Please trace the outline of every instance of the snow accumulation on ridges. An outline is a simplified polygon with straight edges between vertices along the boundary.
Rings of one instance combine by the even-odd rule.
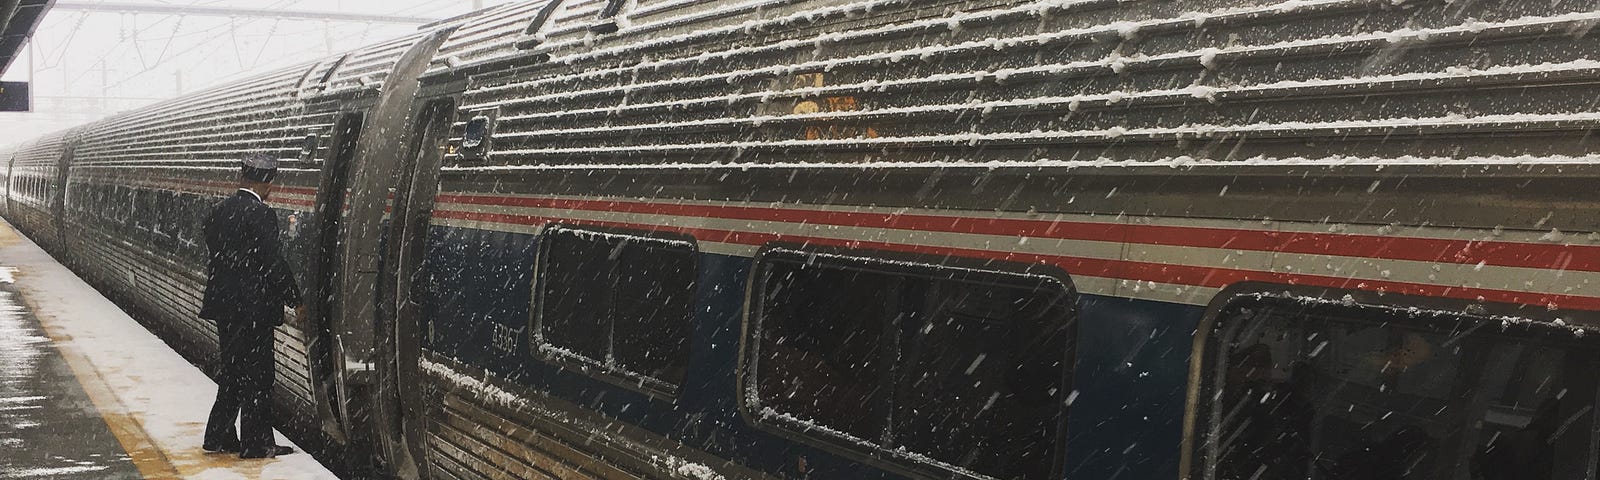
[[[1188,13],[1175,18],[1117,22],[1092,27],[1074,28],[1022,36],[999,38],[994,37],[951,44],[937,44],[892,51],[738,70],[702,75],[581,90],[561,89],[558,93],[470,105],[466,108],[487,108],[505,105],[578,98],[621,91],[735,81],[746,78],[829,70],[840,67],[917,59],[930,61],[948,55],[1050,45],[1068,41],[1086,41],[1110,35],[1133,35],[1141,31],[1219,23],[1230,17],[1286,13],[1300,9],[1345,7],[1354,4],[1370,4],[1375,0],[1330,0],[1314,2],[1293,0],[1263,7],[1235,8],[1203,13]],[[1339,50],[1374,42],[1394,43],[1419,42],[1465,33],[1477,36],[1532,27],[1553,31],[1565,31],[1576,25],[1600,20],[1600,12],[1581,12],[1550,16],[1530,16],[1499,22],[1473,21],[1457,26],[1422,29],[1401,29],[1352,35],[1338,35],[1257,45],[1242,45],[1223,48],[1207,48],[1149,56],[1138,54],[1124,56],[1117,52],[1101,59],[1019,69],[960,74],[956,77],[986,76],[1003,79],[1011,75],[1046,67],[1058,72],[1089,69],[1108,69],[1116,73],[1143,65],[1162,66],[1177,61],[1191,61],[1213,68],[1219,58],[1272,54],[1311,47]],[[868,38],[864,32],[822,34],[816,37],[700,54],[688,57],[641,61],[624,67],[591,69],[573,75],[544,77],[474,90],[477,95],[512,89],[521,90],[555,83],[631,74],[641,71],[679,65],[702,64],[708,60],[802,47],[819,47],[831,43]],[[929,25],[946,23],[946,19],[940,19],[881,28],[888,29],[924,28]]]
[[[1060,110],[1077,111],[1082,107],[1105,106],[1143,102],[1167,102],[1189,98],[1204,99],[1214,104],[1234,95],[1255,97],[1309,95],[1318,90],[1345,88],[1381,91],[1404,83],[1476,80],[1489,82],[1519,79],[1532,75],[1600,73],[1600,61],[1583,59],[1568,62],[1496,67],[1484,69],[1456,67],[1440,72],[1423,72],[1389,75],[1377,75],[1315,81],[1282,81],[1263,84],[1220,87],[1194,85],[1182,88],[1126,92],[1119,91],[1067,96],[1050,96],[944,104],[938,104],[802,114],[765,115],[629,125],[531,130],[498,134],[497,139],[526,138],[580,134],[660,131],[665,129],[725,126],[761,126],[770,123],[861,120],[931,113],[953,114],[972,112],[988,115],[998,110]],[[569,118],[569,111],[503,117],[501,121],[562,117]],[[737,94],[696,101],[723,103],[766,96],[762,94]],[[643,106],[633,105],[628,107],[592,109],[599,111],[612,111]],[[868,89],[872,85],[855,84]]]
[[[987,479],[991,477],[918,453],[907,450],[903,447],[891,449],[881,447],[877,443],[860,438],[853,435],[792,414],[779,412],[771,407],[762,407],[758,413],[761,418],[768,421],[773,421],[799,428],[804,431],[822,433],[857,445],[861,448],[882,453],[889,456],[925,464],[936,465],[959,474],[959,478],[968,478]]]
[[[842,5],[835,5],[797,12],[771,19],[761,20],[751,20],[737,24],[723,25],[688,32],[683,34],[644,39],[616,47],[582,50],[572,54],[552,56],[552,62],[568,63],[621,55],[643,50],[658,48],[720,36],[757,30],[805,21],[813,22],[823,18],[846,15],[856,12],[866,12],[889,5],[909,3],[909,0],[871,0]],[[795,0],[758,0],[723,5],[709,10],[664,19],[660,21],[632,25],[618,30],[617,36],[636,35],[663,28],[730,16],[793,2]],[[537,51],[548,52],[586,44],[587,37],[543,44]]]
[[[476,91],[488,93],[508,89],[521,89],[556,82],[591,79],[680,65],[697,65],[712,60],[798,48],[814,48],[833,43],[869,38],[875,35],[926,28],[930,26],[947,25],[949,20],[941,19],[907,23],[843,33],[835,32],[825,33],[813,38],[782,41],[773,43],[698,54],[694,56],[637,62],[624,67],[594,69],[567,76],[537,78],[527,81],[485,88]],[[618,51],[605,50],[587,51],[551,60],[566,63],[575,63],[603,53],[609,55],[637,49],[649,44],[686,40],[744,30],[747,26],[724,26],[678,36],[647,40],[629,45]],[[733,71],[728,74],[684,78],[688,82],[707,83],[757,75],[767,72],[780,72],[784,69],[801,69],[821,62],[807,63]],[[794,22],[815,13],[824,15],[836,12],[845,12],[860,8],[865,4],[881,4],[904,3],[904,0],[891,0],[821,8],[771,20],[757,21],[764,26],[776,26]],[[889,53],[876,53],[853,58],[885,58]],[[653,84],[641,83],[626,86],[632,88],[647,88]],[[496,106],[498,102],[471,106],[470,108]],[[843,61],[847,59],[838,59],[831,62]],[[668,80],[667,84],[678,83]]]
[[[926,269],[937,269],[941,276],[949,273],[958,272],[973,274],[979,274],[992,277],[1006,277],[1027,280],[1040,284],[1051,283],[1066,288],[1058,278],[1048,275],[1028,273],[1021,273],[999,270],[990,270],[962,267],[954,265],[941,265],[930,263],[899,260],[892,260],[875,257],[780,248],[774,248],[768,251],[774,253],[782,253],[794,256],[807,258],[808,262],[812,259],[825,259],[855,263],[864,263]]]
[[[445,380],[469,393],[474,398],[491,402],[496,405],[514,410],[550,412],[539,409],[522,397],[446,365],[424,359],[419,359],[419,368],[423,371]]]
[[[708,466],[690,461],[672,455],[656,455],[651,457],[651,463],[664,470],[673,474],[677,477],[692,480],[726,480],[726,478]]]
[[[95,155],[73,156],[83,159],[85,164],[93,163],[100,164],[137,163],[152,161],[173,161],[173,151],[178,150],[194,154],[203,154],[241,155],[249,153],[262,152],[264,144],[284,144],[303,139],[304,135],[293,135],[295,128],[288,127],[280,129],[265,129],[253,132],[259,135],[234,140],[186,143],[178,145],[148,142],[144,145],[121,145]],[[287,146],[272,150],[288,150]],[[197,136],[196,139],[217,138]],[[274,134],[279,136],[262,138]]]
[[[1489,127],[1497,129],[1591,129],[1600,121],[1600,112],[1552,114],[1500,114],[1469,117],[1462,115],[1417,118],[1403,117],[1381,119],[1316,122],[1278,122],[1236,125],[1201,124],[1172,127],[1116,127],[1097,129],[983,133],[973,132],[885,137],[830,139],[795,139],[756,141],[712,142],[519,149],[495,152],[503,156],[534,155],[573,155],[619,153],[684,153],[723,150],[804,148],[826,147],[955,146],[1003,143],[1041,143],[1100,142],[1110,140],[1169,140],[1268,135],[1295,136],[1337,135],[1389,135],[1400,129],[1467,129]]]
[[[1557,317],[1546,320],[1518,316],[1498,315],[1486,315],[1485,320],[1499,323],[1503,328],[1515,325],[1543,325],[1562,329],[1576,337],[1583,337],[1590,331],[1600,332],[1600,326],[1568,323],[1565,319]],[[1346,295],[1338,299],[1301,295],[1283,290],[1283,292],[1259,292],[1241,295],[1240,298],[1288,300],[1305,305],[1335,305],[1348,307],[1360,305],[1359,301],[1351,295]],[[1411,306],[1390,309],[1416,317],[1427,316],[1449,318],[1461,316],[1464,312],[1459,310],[1454,311]]]
[[[1219,102],[1235,95],[1249,96],[1294,95],[1303,91],[1334,89],[1360,89],[1381,91],[1411,83],[1492,82],[1564,75],[1592,76],[1600,72],[1600,61],[1582,59],[1565,62],[1512,65],[1478,68],[1461,66],[1447,68],[1439,72],[1419,72],[1345,77],[1332,79],[1296,80],[1226,86],[1193,85],[1182,88],[993,100],[975,100],[960,103],[805,114],[771,115],[712,120],[702,124],[731,123],[750,123],[758,125],[767,122],[803,120],[839,120],[957,110],[987,111],[1014,108],[1040,109],[1106,106],[1127,103],[1169,101],[1189,97]],[[720,106],[749,101],[769,101],[775,98],[803,98],[871,91],[886,91],[916,86],[924,87],[957,79],[972,80],[975,84],[991,76],[993,72],[976,72],[881,81],[877,80],[779,91],[748,92],[698,98],[501,116],[500,121],[570,120],[575,117],[597,114],[612,117],[663,109],[689,109],[695,106]],[[605,127],[607,131],[637,127],[632,125]],[[688,125],[693,122],[677,122],[657,125]]]
[[[649,164],[536,164],[448,167],[443,170],[452,172],[548,170],[552,171],[627,170],[639,169],[656,170],[683,170],[848,169],[864,170],[875,169],[1032,169],[1121,168],[1201,169],[1273,166],[1340,167],[1354,166],[1371,167],[1378,171],[1386,167],[1409,166],[1480,166],[1484,167],[1542,165],[1561,165],[1584,166],[1600,165],[1600,154],[1579,156],[1548,155],[1437,157],[1411,156],[1386,157],[1337,155],[1313,158],[1303,157],[1273,157],[1259,156],[1236,160],[1221,160],[1179,156],[1142,160],[1103,157],[1090,160],[964,161],[958,160],[933,161],[803,162],[719,162],[697,163],[680,162]]]
[[[506,40],[517,38],[519,31],[525,28],[533,15],[548,5],[544,2],[508,3],[496,11],[475,18],[458,28],[440,48],[437,56],[430,64],[427,74],[433,74],[451,68],[484,63],[517,54],[513,41]]]
[[[694,243],[684,240],[596,231],[587,229],[562,227],[551,227],[551,231],[572,235],[586,240],[613,243],[625,243],[650,244],[688,250],[695,249]]]
[[[448,382],[457,388],[462,389],[471,397],[517,411],[534,413],[560,421],[577,421],[566,414],[543,407],[520,396],[444,364],[425,359],[419,359],[419,366],[423,371]],[[657,452],[651,455],[652,463],[681,478],[692,480],[725,480],[725,478],[710,467],[703,464],[692,462],[664,452]],[[606,428],[594,425],[579,425],[580,430],[595,432],[605,432]]]

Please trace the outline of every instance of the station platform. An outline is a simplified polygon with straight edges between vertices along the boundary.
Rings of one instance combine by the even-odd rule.
[[[207,454],[200,447],[205,421],[217,387],[214,382],[32,242],[0,220],[0,479],[313,479],[338,478],[296,445],[297,453],[273,459],[243,460],[228,454]],[[294,445],[279,433],[278,444]]]

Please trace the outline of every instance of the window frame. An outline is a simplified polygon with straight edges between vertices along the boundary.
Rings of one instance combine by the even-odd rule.
[[[458,163],[489,161],[494,147],[494,138],[499,116],[499,107],[493,108],[465,111],[466,117],[461,123],[462,130],[456,146],[459,157]],[[470,132],[473,124],[482,121],[484,130],[481,138],[477,139],[475,145],[468,146]]]
[[[761,247],[754,257],[748,273],[741,323],[740,350],[736,366],[736,385],[738,410],[746,423],[773,434],[899,474],[916,477],[995,480],[990,476],[938,460],[921,453],[883,446],[878,439],[857,439],[826,425],[809,426],[763,415],[758,390],[759,333],[762,325],[762,277],[775,257],[802,258],[809,262],[838,262],[852,264],[846,268],[875,273],[936,280],[1002,276],[1017,277],[1045,277],[1060,288],[1035,291],[1058,292],[1068,299],[1069,311],[1064,326],[1066,338],[1063,342],[1062,397],[1071,389],[1076,371],[1076,347],[1081,297],[1068,272],[1052,265],[991,260],[971,257],[943,256],[860,248],[847,248],[783,242],[771,242]],[[1062,476],[1066,458],[1067,423],[1071,408],[1067,402],[1062,402],[1049,452],[1053,478]],[[898,371],[892,365],[884,369],[885,383]]]
[[[694,344],[694,327],[698,286],[699,260],[701,251],[697,240],[691,235],[665,231],[655,231],[602,227],[557,222],[547,224],[538,231],[533,265],[532,300],[526,336],[531,354],[536,358],[558,368],[642,393],[659,400],[674,401],[681,396],[684,385],[689,383]],[[683,242],[688,244],[692,271],[690,283],[687,287],[689,294],[689,305],[685,331],[689,358],[685,358],[685,378],[680,385],[630,370],[621,365],[608,365],[604,359],[592,359],[580,354],[558,354],[556,349],[567,350],[565,346],[554,345],[543,339],[544,307],[546,303],[544,295],[548,241],[550,234],[561,230],[620,235],[643,238],[665,242]],[[614,343],[607,347],[614,349]]]
[[[1232,339],[1219,324],[1228,314],[1246,306],[1296,302],[1322,315],[1354,317],[1362,313],[1369,317],[1408,319],[1403,328],[1435,329],[1439,325],[1473,322],[1476,326],[1463,328],[1469,333],[1484,325],[1497,325],[1502,336],[1514,330],[1519,334],[1531,336],[1547,335],[1556,338],[1573,338],[1573,328],[1556,322],[1577,318],[1581,324],[1600,325],[1600,318],[1593,312],[1539,309],[1536,313],[1529,306],[1494,304],[1424,296],[1255,282],[1246,282],[1230,286],[1217,294],[1206,308],[1193,340],[1179,463],[1179,478],[1214,480],[1218,459],[1207,453],[1215,423],[1215,399],[1219,399],[1226,365],[1219,354]],[[1591,443],[1600,443],[1600,415],[1596,415],[1590,430]],[[1592,338],[1584,338],[1571,343],[1600,342]],[[1596,388],[1596,405],[1600,407],[1600,388]],[[1600,452],[1590,462],[1600,466]]]

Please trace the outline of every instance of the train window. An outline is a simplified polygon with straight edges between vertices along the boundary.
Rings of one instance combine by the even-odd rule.
[[[320,147],[321,137],[318,133],[309,133],[303,138],[299,156],[300,161],[305,162],[311,162],[317,159],[316,155]]]
[[[115,213],[116,219],[120,226],[125,227],[130,225],[134,204],[135,203],[134,190],[129,187],[114,186],[114,202],[116,211]]]
[[[155,218],[152,231],[164,240],[174,240],[179,220],[178,213],[175,209],[177,200],[171,192],[163,190],[155,190],[151,192],[151,205],[154,210],[152,213]]]
[[[462,147],[468,150],[480,150],[484,148],[486,142],[490,135],[491,120],[488,116],[480,115],[472,118],[467,122],[463,136]]]
[[[742,367],[745,409],[756,420],[813,441],[829,443],[877,458],[898,458],[922,468],[971,471],[995,478],[1047,478],[1054,474],[1056,440],[1063,427],[1076,296],[1066,277],[1034,265],[1002,270],[989,265],[973,268],[880,259],[848,253],[778,249],[765,250],[756,266]]]
[[[150,191],[142,189],[134,189],[133,194],[133,201],[134,209],[132,214],[136,229],[149,232],[154,228],[157,217],[157,213],[154,207],[153,196]]]
[[[696,271],[696,248],[691,237],[653,233],[614,231],[552,225],[541,234],[538,252],[534,342],[541,355],[556,364],[590,371],[597,368],[605,379],[652,393],[673,396],[686,377],[689,349],[690,322]]]
[[[1440,313],[1266,299],[1241,302],[1224,308],[1218,317],[1207,377],[1214,379],[1207,408],[1198,410],[1206,440],[1198,443],[1208,477],[1223,480],[1266,478],[1357,479],[1388,478],[1556,479],[1594,478],[1596,428],[1595,411],[1600,345],[1562,328]]]

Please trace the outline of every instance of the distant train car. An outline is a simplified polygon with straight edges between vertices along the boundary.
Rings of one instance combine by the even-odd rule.
[[[423,28],[415,35],[201,92],[28,143],[10,157],[5,216],[198,362],[215,355],[215,326],[194,317],[204,279],[198,219],[234,182],[236,158],[247,152],[277,153],[287,171],[272,198],[312,310],[278,331],[278,399],[290,432],[343,447],[356,471],[412,478],[944,479],[1595,478],[1600,312],[1600,160],[1593,145],[1600,48],[1594,6],[1571,2],[1332,0],[1235,2],[796,0],[571,0],[513,3]]]
[[[62,177],[66,172],[62,165],[71,147],[68,141],[71,131],[51,135],[32,140],[19,146],[6,157],[8,174],[6,210],[7,218],[13,218],[24,233],[36,239],[48,250],[59,247],[58,232],[61,225],[63,204],[60,193],[64,184]]]

